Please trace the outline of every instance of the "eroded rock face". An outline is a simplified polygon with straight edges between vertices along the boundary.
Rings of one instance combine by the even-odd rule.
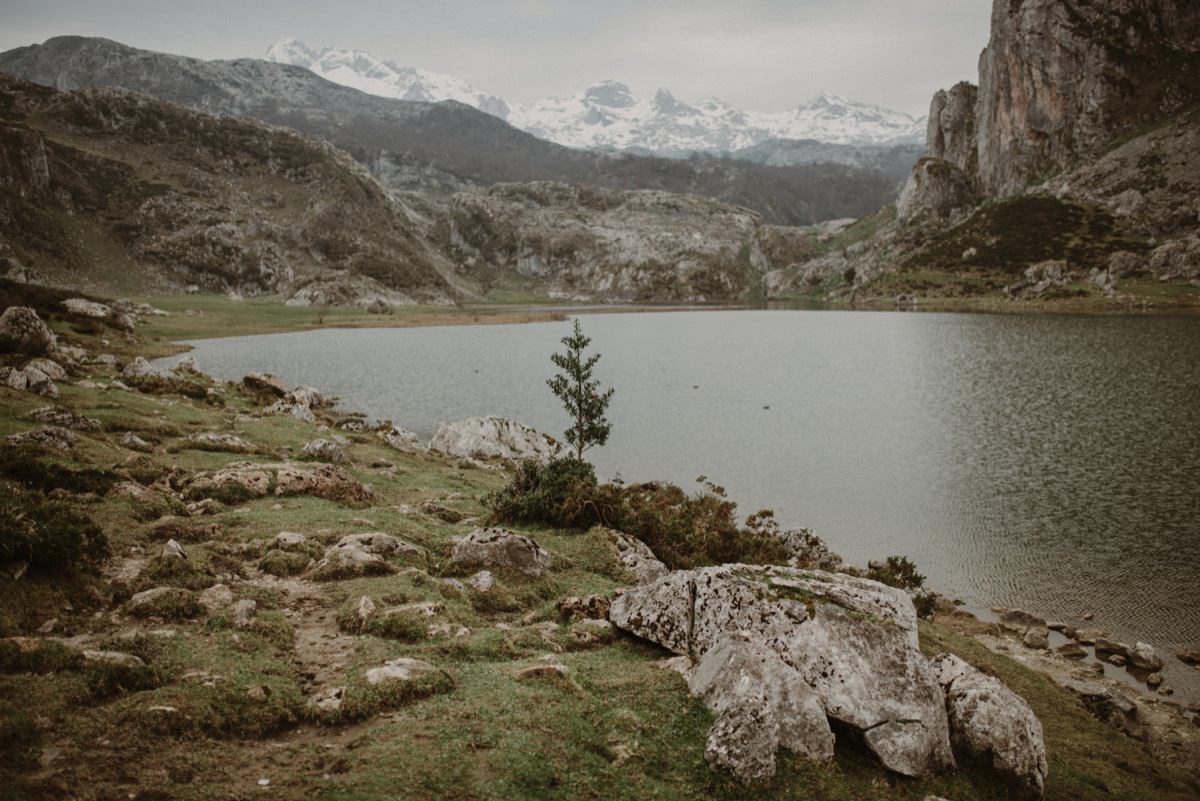
[[[995,678],[982,673],[953,654],[942,654],[933,660],[932,665],[940,685],[944,688],[953,744],[974,758],[989,763],[999,773],[1015,783],[1028,795],[1037,798],[1042,796],[1048,768],[1041,724],[1026,702]]]
[[[981,182],[990,195],[1000,195],[1020,190],[1034,177],[1061,169],[1077,159],[1096,154],[1121,131],[1135,129],[1140,122],[1188,102],[1186,81],[1150,81],[1150,77],[1171,61],[1173,51],[1193,49],[1200,32],[1200,6],[1189,0],[1145,0],[1135,3],[1093,3],[1086,0],[994,0],[990,39],[979,62],[979,92],[976,114],[979,136],[978,158]]]
[[[455,457],[487,459],[492,458],[514,461],[529,459],[547,461],[559,454],[559,447],[554,440],[530,427],[514,421],[498,417],[480,417],[445,423],[440,425],[428,448]]]
[[[952,164],[970,178],[978,174],[977,137],[975,122],[975,109],[978,92],[977,87],[967,82],[960,82],[948,90],[938,91],[932,99],[927,124],[926,155]]]
[[[931,216],[935,218],[948,218],[957,211],[969,208],[976,198],[970,177],[961,169],[948,161],[927,157],[917,162],[897,202],[897,218],[902,223],[924,216]]]
[[[531,576],[539,576],[551,567],[553,557],[530,538],[501,528],[477,528],[455,542],[450,561],[454,565],[467,568],[486,568],[516,571]]]
[[[53,356],[57,346],[57,338],[32,308],[20,306],[10,306],[0,316],[0,350],[22,353],[37,356]]]
[[[818,695],[827,716],[863,732],[866,743],[889,769],[912,777],[952,765],[944,700],[927,662],[916,648],[916,613],[904,592],[872,581],[836,574],[759,565],[726,565],[689,571],[677,571],[625,593],[614,601],[609,616],[614,625],[699,661],[724,637],[737,630],[757,633]]]
[[[705,750],[706,759],[714,766],[727,769],[744,782],[767,779],[775,773],[777,748],[783,747],[813,761],[828,761],[834,756],[834,737],[818,696],[797,671],[785,662],[776,651],[755,635],[745,631],[728,634],[718,641],[686,675],[690,692],[704,699],[718,717],[710,731]]]

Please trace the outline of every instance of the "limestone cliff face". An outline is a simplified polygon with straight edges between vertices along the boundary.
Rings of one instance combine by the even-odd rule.
[[[1179,110],[1200,96],[1200,2],[1186,0],[994,0],[990,40],[979,62],[979,89],[975,115],[979,180],[989,195],[1008,195],[1077,161],[1095,155],[1115,137]]]
[[[960,82],[949,90],[941,90],[935,94],[931,103],[928,119],[926,153],[928,157],[944,160],[955,166],[973,179],[978,173],[977,137],[975,123],[975,107],[978,95],[977,87],[967,82]]]
[[[554,296],[577,299],[672,302],[725,301],[739,299],[761,287],[763,273],[775,266],[784,266],[808,254],[810,246],[799,229],[765,225],[755,212],[700,197],[648,190],[622,191],[547,182],[524,184],[501,184],[486,190],[456,194],[446,217],[444,245],[471,278],[484,286],[515,277]]]

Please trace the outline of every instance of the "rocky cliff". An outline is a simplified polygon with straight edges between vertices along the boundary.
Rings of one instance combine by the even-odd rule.
[[[424,239],[405,208],[348,156],[327,144],[252,120],[210,117],[142,95],[106,87],[64,93],[0,74],[0,236],[9,260],[55,283],[134,290],[187,288],[247,294],[291,293],[313,279],[352,278],[360,292],[354,300],[383,298],[394,302],[448,298],[447,263]]]
[[[455,195],[442,230],[446,249],[473,279],[484,285],[512,278],[535,285],[553,296],[574,299],[675,302],[735,301],[760,290],[763,273],[775,266],[785,266],[810,254],[809,236],[798,229],[767,225],[752,211],[699,197],[653,191],[618,191],[559,183],[501,184],[484,191]]]

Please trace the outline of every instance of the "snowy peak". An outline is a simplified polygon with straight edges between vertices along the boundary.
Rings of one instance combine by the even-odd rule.
[[[286,38],[275,43],[267,50],[266,57],[269,61],[303,67],[328,80],[372,94],[406,100],[433,102],[453,99],[504,119],[508,116],[509,108],[501,98],[478,92],[466,82],[454,77],[422,69],[399,66],[393,62],[379,59],[364,51],[330,47],[311,47],[294,38]]]
[[[407,100],[434,101],[453,100],[473,106],[540,138],[575,148],[633,150],[669,155],[685,155],[691,152],[729,152],[774,139],[811,140],[835,144],[870,145],[924,142],[925,123],[906,114],[851,100],[831,92],[821,92],[816,98],[790,110],[768,113],[741,110],[719,98],[707,97],[690,104],[675,97],[667,88],[659,89],[651,100],[637,97],[626,84],[613,80],[601,81],[569,96],[549,98],[527,105],[510,105],[498,96],[482,93],[458,78],[379,59],[364,51],[327,47],[312,47],[291,37],[277,42],[267,50],[267,60],[304,67],[327,79],[373,94]]]

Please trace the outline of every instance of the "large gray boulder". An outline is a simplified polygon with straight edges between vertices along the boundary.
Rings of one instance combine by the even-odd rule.
[[[737,632],[724,635],[686,675],[690,692],[703,699],[718,716],[708,736],[704,755],[711,765],[727,769],[744,782],[769,778],[775,772],[777,749],[783,747],[813,761],[828,761],[834,756],[834,737],[817,693],[806,683],[800,673],[789,665],[761,638],[749,632]]]
[[[429,449],[454,457],[486,459],[492,458],[514,461],[529,459],[548,461],[560,453],[560,447],[553,439],[526,425],[502,417],[477,417],[441,424],[430,443]]]
[[[941,654],[931,662],[938,681],[944,689],[953,745],[978,760],[985,762],[1032,797],[1042,798],[1048,768],[1041,724],[1027,703],[994,677],[984,674],[953,654]]]
[[[453,548],[450,561],[452,565],[467,568],[484,568],[516,571],[531,576],[539,576],[551,567],[552,556],[540,547],[533,539],[501,528],[476,528],[468,534],[458,539]]]
[[[0,351],[9,351],[38,356],[53,356],[58,345],[56,337],[32,308],[20,306],[10,306],[0,316]]]
[[[913,777],[953,765],[943,694],[927,662],[916,647],[916,614],[904,592],[869,580],[836,574],[771,566],[733,564],[671,573],[656,581],[630,590],[613,601],[609,619],[621,628],[698,661],[731,632],[748,631],[759,635],[817,693],[826,715],[862,733],[867,745],[890,770]]]

